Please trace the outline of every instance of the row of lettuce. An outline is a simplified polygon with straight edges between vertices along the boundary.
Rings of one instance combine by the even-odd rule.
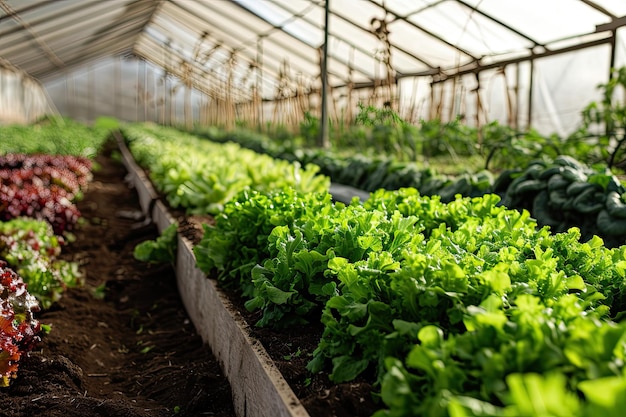
[[[578,226],[585,241],[596,235],[602,237],[606,246],[617,247],[626,242],[626,188],[606,164],[588,165],[570,156],[558,155],[532,159],[522,166],[504,169],[497,174],[487,170],[450,175],[437,174],[434,170],[414,163],[396,162],[389,159],[374,159],[359,155],[340,157],[326,151],[295,149],[290,151],[261,134],[241,129],[227,131],[217,128],[207,128],[193,135],[156,126],[143,128],[156,138],[167,139],[158,152],[170,155],[166,161],[154,164],[141,148],[136,150],[137,157],[147,166],[155,166],[155,181],[163,183],[163,190],[177,189],[177,193],[171,195],[170,202],[174,207],[189,206],[195,210],[215,212],[242,187],[250,186],[251,182],[266,183],[266,189],[281,185],[279,180],[260,177],[267,174],[263,168],[253,167],[251,173],[238,169],[237,162],[231,164],[232,158],[239,154],[245,160],[248,155],[268,155],[272,158],[259,158],[277,164],[274,158],[290,162],[281,165],[288,167],[306,167],[307,177],[302,180],[310,183],[309,190],[317,185],[314,180],[330,179],[334,183],[350,185],[370,193],[379,189],[396,190],[402,188],[415,188],[424,196],[437,196],[442,202],[452,202],[456,196],[474,197],[495,193],[501,197],[501,203],[510,209],[528,210],[541,226],[548,225],[557,233]],[[208,152],[218,144],[222,144],[226,158],[209,164],[210,176],[204,175],[208,168],[198,165],[196,155],[182,155],[176,144],[190,142],[206,148]],[[135,126],[126,127],[128,136],[133,138]],[[178,161],[190,158],[190,162],[181,165]],[[141,146],[150,147],[150,140],[146,142]],[[350,180],[359,177],[357,182]]]
[[[71,233],[80,221],[81,215],[75,204],[92,178],[93,158],[107,137],[107,129],[91,128],[68,120],[52,119],[33,126],[7,126],[0,128],[0,226],[0,387],[8,386],[17,375],[20,362],[40,341],[40,331],[49,331],[49,326],[41,323],[35,316],[38,311],[49,308],[60,299],[67,288],[82,284],[82,275],[77,263],[62,259],[62,248],[73,238]]]
[[[612,69],[612,76],[606,84],[599,85],[600,99],[587,104],[580,114],[581,124],[568,136],[545,135],[531,129],[519,131],[496,121],[477,128],[468,126],[458,119],[447,122],[436,120],[423,120],[416,124],[409,123],[391,109],[360,105],[353,125],[331,125],[332,150],[312,147],[319,135],[320,120],[308,114],[296,133],[267,128],[274,134],[269,136],[255,131],[240,129],[226,131],[213,127],[198,127],[193,131],[199,136],[218,142],[233,141],[256,151],[303,164],[313,163],[334,182],[373,192],[381,188],[389,190],[411,187],[418,189],[421,195],[438,196],[445,202],[453,201],[457,194],[473,197],[491,193],[500,194],[504,205],[510,208],[529,210],[540,225],[550,225],[553,231],[564,231],[573,226],[579,227],[584,241],[597,234],[603,238],[607,246],[614,247],[626,243],[626,223],[623,211],[625,189],[612,176],[610,168],[620,172],[626,167],[626,153],[624,135],[626,120],[623,103],[614,99],[616,92],[626,88],[626,67]],[[557,171],[553,161],[561,162],[565,172]],[[573,162],[560,160],[563,154],[573,156]],[[442,155],[446,165],[436,162]]]
[[[414,188],[375,191],[365,202],[335,203],[328,191],[329,178],[315,174],[315,166],[272,161],[232,144],[217,145],[167,128],[133,125],[122,128],[130,149],[171,205],[191,213],[214,214],[215,224],[205,225],[203,240],[193,247],[199,267],[208,274],[217,274],[220,285],[240,292],[248,309],[261,312],[257,325],[278,328],[322,322],[323,334],[307,368],[313,373],[324,372],[336,383],[369,377],[382,404],[374,416],[505,416],[510,415],[619,416],[626,396],[626,329],[621,320],[625,308],[626,246],[607,247],[598,235],[582,241],[580,228],[570,228],[558,234],[536,222],[527,210],[510,209],[494,192],[467,198],[458,193],[449,202],[436,195],[426,197]],[[619,213],[612,199],[624,192],[621,183],[606,170],[596,172],[565,156],[509,175],[508,187],[523,187],[504,199],[532,200],[525,192],[561,197],[561,212],[576,205],[582,214]],[[203,177],[202,185],[193,184],[196,177]],[[567,201],[585,194],[584,201]],[[576,167],[586,176],[573,176]]]

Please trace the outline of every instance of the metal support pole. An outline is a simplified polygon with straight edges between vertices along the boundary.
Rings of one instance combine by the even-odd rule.
[[[328,53],[328,37],[329,33],[328,29],[330,0],[325,0],[325,13],[324,36],[324,40],[322,57],[321,74],[322,87],[321,96],[321,112],[319,146],[323,148],[329,148],[328,115],[327,105],[328,85],[327,63]]]
[[[532,122],[532,110],[533,90],[534,78],[535,64],[533,59],[531,59],[530,62],[529,88],[528,95],[527,123],[527,129],[530,129]]]
[[[123,114],[121,110],[122,97],[121,78],[121,70],[122,62],[119,56],[114,59],[113,70],[114,85],[113,98],[113,117],[120,119]]]
[[[520,106],[519,87],[520,83],[520,67],[519,63],[515,64],[516,78],[514,91],[515,93],[515,125],[513,126],[516,130],[519,129],[520,123],[520,116],[519,112]]]
[[[139,105],[140,99],[139,101],[140,87],[141,78],[140,75],[140,68],[139,61],[135,61],[137,79],[135,93],[135,121],[138,122],[139,120]]]
[[[87,70],[87,81],[88,85],[87,88],[87,113],[86,118],[88,123],[92,123],[95,118],[94,114],[97,114],[94,112],[95,100],[95,83],[94,70],[93,65],[90,65]]]
[[[612,35],[611,39],[610,44],[611,51],[610,56],[609,75],[608,80],[611,81],[614,77],[614,72],[616,56],[616,44],[617,30],[615,29],[611,31]],[[605,134],[607,137],[611,137],[614,126],[611,121],[607,120],[607,122],[605,125]],[[608,97],[609,103],[606,103],[610,106],[612,106],[613,97]]]
[[[617,35],[617,31],[616,29],[612,31],[612,35],[610,43],[611,53],[610,58],[609,79],[612,79],[613,75],[613,69],[615,68],[616,54],[616,45]]]
[[[259,131],[263,128],[264,118],[263,91],[263,36],[260,36],[257,41],[257,58],[256,58],[258,67],[257,68],[257,79],[256,81],[257,85],[258,107],[257,124],[257,128]]]

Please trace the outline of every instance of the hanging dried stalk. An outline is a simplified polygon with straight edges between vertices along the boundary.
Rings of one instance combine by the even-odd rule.
[[[452,85],[450,97],[450,103],[447,120],[450,121],[454,119],[455,118],[456,100],[457,95],[456,94],[458,82],[458,76],[454,76],[452,80]]]
[[[294,89],[292,86],[288,61],[284,60],[279,71],[279,77],[275,97],[275,103],[273,117],[274,123],[279,124],[285,124],[293,117],[289,114],[293,112],[293,106],[289,106],[289,98],[294,96]]]
[[[407,120],[414,123],[417,122],[417,102],[418,84],[417,80],[413,79],[413,88],[411,96],[409,108],[407,112]]]
[[[485,110],[483,102],[481,98],[480,89],[481,86],[480,81],[480,75],[478,72],[475,74],[477,85],[475,89],[476,97],[476,128],[480,130],[480,127],[483,125],[482,120],[486,119]],[[478,145],[482,145],[482,139],[480,135],[478,138]]]
[[[442,120],[443,120],[443,109],[445,88],[445,81],[439,83],[439,98],[438,96],[436,115],[437,119]]]
[[[185,126],[187,129],[191,129],[193,123],[192,119],[191,108],[191,95],[193,68],[191,64],[187,60],[182,60],[180,63],[181,72],[182,72],[181,80],[185,87],[184,104],[184,108],[183,115],[184,113]]]
[[[227,63],[227,78],[225,92],[225,124],[228,129],[235,127],[235,108],[233,96],[234,82],[234,71],[237,61],[237,57],[236,52],[232,51]]]
[[[378,87],[381,86],[381,83],[379,75],[379,68],[378,63],[377,63],[374,68],[374,83],[372,93],[369,98],[368,103],[368,105],[372,106],[376,106],[377,104],[378,92]]]
[[[239,119],[246,122],[246,123],[254,121],[254,110],[253,93],[252,91],[253,87],[250,82],[250,80],[254,72],[255,66],[255,62],[250,62],[243,77],[239,80],[237,89],[239,90],[242,101],[237,103],[237,114],[239,114]]]
[[[184,113],[185,123],[188,128],[192,127],[193,123],[193,114],[191,106],[191,94],[194,84],[192,79],[200,77],[206,81],[201,90],[206,91],[207,97],[207,101],[202,104],[200,113],[201,123],[211,124],[219,122],[220,104],[224,102],[222,94],[222,99],[216,97],[220,92],[220,86],[211,88],[208,79],[210,77],[214,79],[216,74],[212,69],[208,73],[196,73],[197,67],[190,64],[192,62],[201,67],[205,65],[208,61],[223,45],[222,40],[212,40],[213,44],[209,48],[207,45],[211,40],[211,36],[209,32],[203,31],[198,38],[192,51],[192,58],[190,62],[183,61],[185,65],[183,72],[182,82],[186,89],[185,94]]]
[[[441,120],[441,116],[442,86],[442,81],[432,81],[430,90],[431,96],[431,100],[429,116],[429,120]]]
[[[251,85],[252,99],[252,121],[256,127],[260,127],[262,120],[263,105],[259,87],[256,85]]]
[[[344,120],[350,124],[353,120],[353,97],[354,85],[353,76],[354,68],[353,70],[354,52],[354,48],[352,48],[348,65],[348,75],[347,92],[347,96],[346,111],[344,116]]]
[[[462,99],[460,103],[459,112],[459,116],[463,122],[464,121],[465,121],[467,110],[467,99],[468,97],[467,90],[464,84],[461,84],[460,90],[459,94]]]
[[[314,79],[308,78],[300,73],[296,79],[296,94],[295,101],[296,99],[297,116],[294,122],[294,127],[304,120],[306,113],[312,112],[311,96],[313,92]]]
[[[506,67],[499,68],[499,72],[503,78],[504,85],[505,91],[505,98],[507,106],[507,122],[508,126],[515,126],[516,120],[516,115],[517,111],[514,107],[515,98],[514,95],[515,94],[508,85],[508,79],[506,71]]]
[[[392,64],[392,46],[389,37],[390,32],[387,25],[386,15],[384,19],[372,18],[370,22],[371,32],[376,35],[382,44],[382,49],[378,53],[380,61],[384,64],[386,71],[386,77],[384,81],[384,86],[388,88],[383,90],[383,95],[385,103],[389,105],[393,109],[397,110],[396,81],[396,74]]]

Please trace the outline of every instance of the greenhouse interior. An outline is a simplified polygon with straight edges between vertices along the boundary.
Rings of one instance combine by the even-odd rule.
[[[1,416],[162,417],[168,416],[273,417],[466,417],[509,416],[623,417],[626,399],[626,1],[620,0],[0,0],[0,386]]]

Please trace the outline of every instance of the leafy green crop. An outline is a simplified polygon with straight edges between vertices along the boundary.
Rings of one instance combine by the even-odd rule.
[[[339,258],[354,262],[371,257],[378,261],[369,267],[373,275],[389,261],[394,264],[392,256],[399,254],[399,250],[413,238],[419,238],[415,225],[417,219],[405,219],[398,215],[387,218],[384,213],[365,209],[356,203],[346,207],[336,206],[331,210],[310,211],[310,217],[302,219],[290,226],[277,226],[269,236],[270,258],[252,270],[252,281],[256,288],[256,296],[245,305],[250,309],[262,308],[263,316],[257,325],[279,326],[318,319],[321,308],[332,296],[336,295],[338,282],[329,269],[329,263]]]
[[[407,245],[397,268],[383,275],[369,295],[363,292],[371,281],[370,275],[359,273],[359,263],[334,265],[341,282],[338,296],[327,302],[322,319],[326,328],[311,365],[312,371],[321,369],[322,358],[332,359],[332,378],[337,381],[350,380],[374,363],[382,377],[382,398],[390,409],[376,414],[380,416],[446,415],[458,406],[470,415],[498,415],[491,412],[507,403],[510,375],[531,373],[564,375],[570,386],[565,396],[575,395],[577,384],[601,378],[621,378],[626,342],[624,326],[612,322],[609,317],[622,311],[626,274],[623,249],[606,249],[598,237],[581,244],[577,228],[554,236],[545,228],[538,230],[528,214],[498,207],[493,197],[457,200],[447,205],[425,204],[422,198],[405,190],[405,198],[398,199],[398,193],[379,193],[368,204],[417,216],[431,226],[423,232],[429,237],[417,246]],[[387,291],[378,290],[386,282]]]
[[[90,127],[69,119],[51,118],[43,120],[36,124],[27,126],[16,125],[0,126],[0,154],[11,153],[24,153],[31,154],[40,153],[52,155],[71,155],[91,158],[95,157],[109,136],[109,129],[105,126]]]
[[[269,239],[273,229],[280,225],[289,225],[312,216],[313,212],[330,212],[334,210],[329,193],[300,193],[293,189],[286,188],[269,194],[253,191],[242,191],[232,200],[225,204],[224,211],[215,217],[215,225],[204,225],[204,235],[202,241],[193,248],[199,268],[207,273],[217,269],[221,283],[228,287],[238,289],[246,296],[252,296],[255,291],[250,276],[252,269],[270,256]]]
[[[360,375],[372,375],[386,408],[376,416],[434,416],[507,415],[537,406],[520,403],[525,386],[545,384],[575,409],[598,409],[603,405],[578,396],[579,390],[592,390],[593,382],[613,378],[614,384],[623,384],[626,329],[618,323],[625,306],[626,248],[607,249],[599,237],[582,243],[576,227],[558,235],[538,226],[527,211],[511,210],[501,205],[499,196],[491,194],[444,203],[437,197],[422,196],[414,189],[374,192],[365,203],[333,204],[328,195],[299,194],[292,191],[268,194],[244,192],[228,204],[213,226],[205,226],[205,238],[194,250],[204,270],[218,269],[223,283],[242,290],[249,309],[260,309],[263,315],[257,325],[280,327],[321,320],[324,332],[308,368],[312,372],[327,370],[333,382],[348,382]]]
[[[313,165],[302,166],[298,163],[292,163],[256,153],[232,143],[216,144],[176,130],[163,127],[144,125],[130,125],[123,128],[124,134],[129,142],[129,147],[139,164],[150,169],[150,176],[159,191],[163,193],[172,207],[185,209],[188,213],[203,214],[215,214],[222,211],[226,202],[232,199],[242,190],[269,191],[284,188],[293,188],[302,192],[322,192],[328,190],[330,183],[327,177],[317,175],[319,168]]]
[[[606,246],[613,247],[626,243],[626,202],[622,199],[626,189],[618,177],[611,172],[605,165],[590,167],[571,157],[564,155],[559,155],[552,159],[534,161],[525,168],[505,171],[495,180],[492,191],[504,195],[502,204],[512,209],[529,210],[540,226],[549,225],[553,232],[563,232],[572,227],[580,228],[583,240],[591,239],[594,235],[602,236]]]
[[[0,222],[0,259],[4,259],[20,276],[28,286],[28,290],[39,302],[42,308],[49,308],[52,304],[60,299],[63,293],[68,287],[82,285],[82,276],[76,263],[69,262],[59,258],[62,249],[63,239],[55,235],[50,224],[44,221],[25,218],[17,218],[6,222]]]
[[[321,321],[324,332],[308,366],[311,372],[327,371],[331,380],[338,383],[369,377],[384,404],[375,417],[525,415],[614,415],[625,388],[626,329],[621,321],[626,307],[626,247],[608,248],[599,236],[582,236],[581,229],[563,224],[558,234],[544,225],[544,219],[535,220],[529,210],[508,208],[497,194],[488,194],[493,179],[487,171],[452,180],[426,174],[419,179],[441,195],[426,196],[415,188],[373,192],[366,202],[334,203],[328,193],[311,193],[286,187],[276,189],[243,187],[221,206],[214,225],[206,225],[202,242],[194,248],[199,268],[208,273],[217,272],[220,284],[242,293],[247,309],[260,311],[259,326],[283,327]],[[505,201],[529,202],[528,196],[550,190],[557,197],[571,197],[571,206],[583,214],[607,212],[615,219],[622,215],[621,184],[608,171],[587,168],[570,157],[558,156],[552,161],[535,161],[525,170],[509,170],[494,182],[503,190],[513,190]],[[194,176],[194,162],[174,165],[175,157],[167,167],[173,191]],[[366,177],[375,173],[354,163],[353,171]],[[239,177],[222,165],[231,180]],[[475,192],[483,195],[476,197],[460,197]],[[591,201],[602,192],[602,201]],[[226,143],[223,154],[231,152]]]
[[[134,258],[143,262],[158,263],[174,263],[176,259],[177,245],[177,223],[172,223],[165,229],[163,231],[160,236],[153,240],[149,240],[142,242],[135,246],[133,253]]]

